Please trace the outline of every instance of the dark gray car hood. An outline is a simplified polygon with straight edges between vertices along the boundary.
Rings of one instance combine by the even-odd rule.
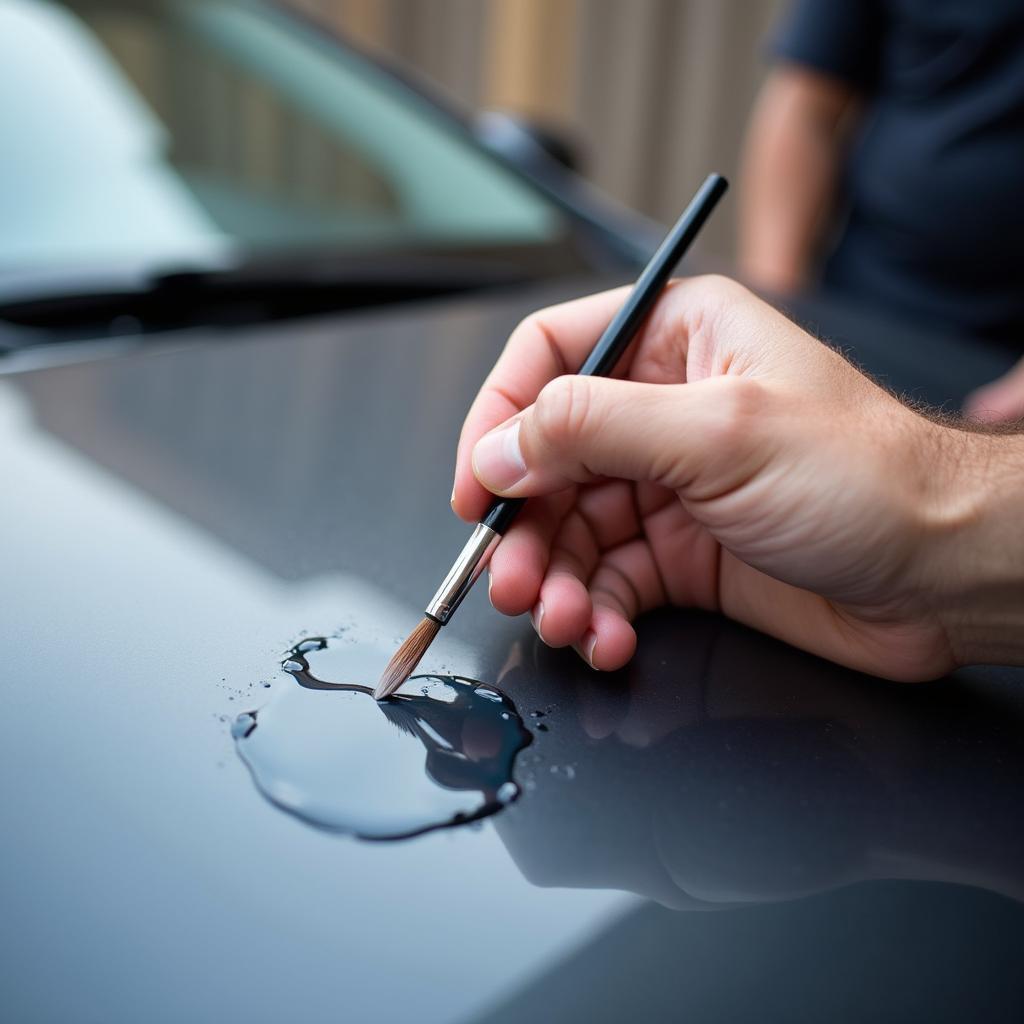
[[[303,634],[346,633],[386,649],[409,630],[467,532],[448,511],[454,448],[464,411],[511,328],[528,311],[585,285],[199,335],[157,349],[0,379],[0,553],[7,586],[2,625],[5,661],[0,739],[3,821],[0,1016],[17,1021],[395,1020],[848,1019],[877,1016],[1017,1018],[1022,1002],[1024,840],[1018,820],[1024,697],[1020,672],[975,670],[927,687],[904,688],[840,670],[713,616],[667,609],[642,623],[640,655],[622,674],[593,676],[570,653],[543,650],[527,623],[497,616],[480,587],[429,653],[429,663],[503,686],[523,710],[552,709],[519,771],[531,783],[519,803],[482,826],[381,845],[322,834],[278,812],[259,796],[232,746],[229,719],[292,681],[277,669],[282,651]],[[1007,365],[1009,355],[927,338],[825,302],[801,313],[896,383],[937,401],[954,400]]]

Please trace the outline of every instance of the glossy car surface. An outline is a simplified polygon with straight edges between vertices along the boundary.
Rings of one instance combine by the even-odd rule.
[[[9,585],[0,635],[7,650],[0,749],[4,820],[1,1009],[6,1020],[423,1020],[1020,1019],[1024,839],[1019,811],[1024,678],[1013,670],[969,670],[931,686],[903,687],[847,673],[713,616],[668,609],[643,622],[637,660],[620,674],[593,676],[571,654],[542,649],[527,622],[497,616],[479,587],[432,650],[427,663],[501,685],[523,711],[550,710],[516,774],[526,790],[518,803],[485,825],[392,844],[367,844],[318,832],[275,810],[257,794],[228,734],[230,718],[292,680],[276,668],[282,651],[299,636],[337,631],[382,652],[410,627],[466,532],[447,510],[453,447],[464,410],[512,325],[530,308],[597,285],[584,280],[557,289],[206,333],[186,346],[9,376],[0,383],[4,487],[0,557]],[[1007,363],[1008,355],[931,338],[826,304],[803,314],[877,370],[933,400],[954,399]]]

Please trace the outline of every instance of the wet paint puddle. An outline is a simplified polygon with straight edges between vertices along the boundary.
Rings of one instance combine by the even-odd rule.
[[[379,703],[372,698],[372,684],[389,655],[332,638],[314,638],[294,646],[282,664],[295,684],[278,688],[264,707],[238,716],[232,727],[237,749],[262,794],[275,805],[314,826],[367,839],[397,839],[478,820],[500,810],[520,795],[512,774],[516,756],[532,740],[510,699],[491,686],[453,675],[415,675],[396,696]]]

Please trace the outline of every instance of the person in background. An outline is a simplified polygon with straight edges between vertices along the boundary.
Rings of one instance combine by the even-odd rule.
[[[1012,0],[795,0],[771,46],[777,62],[756,104],[749,129],[742,176],[740,267],[749,284],[773,293],[795,292],[818,280],[825,288],[914,318],[929,327],[993,340],[1024,350],[1024,1]],[[977,419],[995,422],[1024,417],[1024,360],[1006,376],[970,395],[965,412]]]

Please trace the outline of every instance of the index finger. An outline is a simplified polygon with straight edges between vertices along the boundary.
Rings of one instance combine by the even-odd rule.
[[[584,361],[600,335],[625,300],[629,285],[544,309],[530,315],[513,331],[502,353],[474,401],[464,423],[458,445],[452,508],[465,521],[478,521],[494,499],[480,484],[473,474],[471,456],[473,447],[484,434],[532,404],[546,383],[559,376],[575,373]]]

